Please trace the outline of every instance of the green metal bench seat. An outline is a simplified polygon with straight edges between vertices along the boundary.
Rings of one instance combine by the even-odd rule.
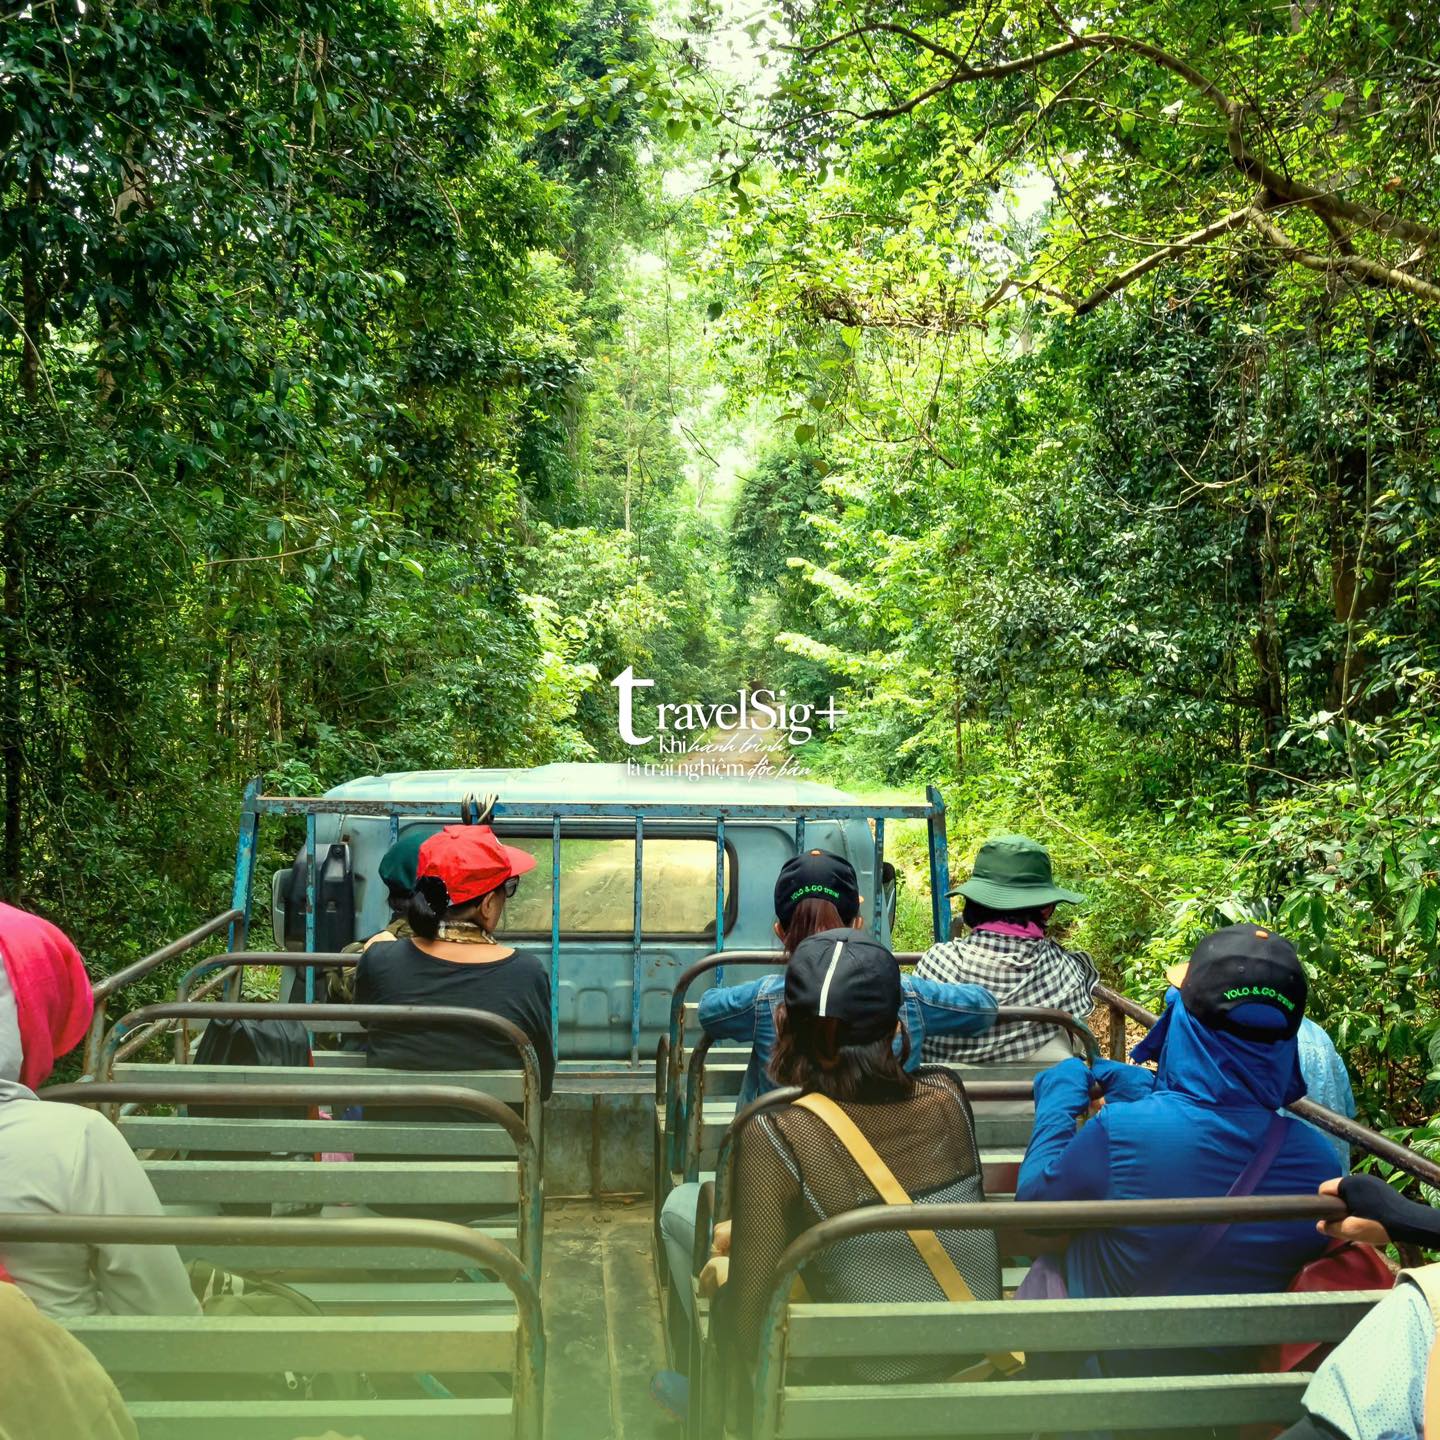
[[[219,1317],[96,1316],[75,1318],[66,1325],[107,1370],[147,1396],[165,1394],[164,1379],[183,1379],[185,1398],[137,1398],[126,1403],[143,1440],[190,1440],[195,1434],[215,1434],[227,1440],[289,1440],[330,1430],[382,1440],[542,1440],[545,1345],[537,1286],[516,1258],[492,1240],[460,1226],[424,1221],[384,1220],[350,1221],[0,1215],[0,1243],[172,1243],[213,1256],[228,1249],[239,1252],[238,1268],[255,1270],[259,1256],[285,1248],[309,1257],[324,1248],[346,1250],[369,1265],[400,1251],[447,1256],[450,1266],[486,1269],[510,1298],[507,1310],[486,1314],[362,1314],[280,1317]],[[287,1399],[192,1398],[203,1377],[319,1373],[367,1374],[381,1399],[341,1400],[308,1397],[302,1390]],[[415,1383],[423,1375],[437,1375],[494,1398],[452,1398],[438,1386]]]
[[[498,1126],[331,1119],[318,1134],[313,1120],[251,1118],[209,1118],[204,1121],[203,1147],[197,1140],[197,1120],[184,1116],[122,1114],[117,1125],[136,1151],[169,1151],[202,1148],[211,1153],[298,1153],[313,1149],[316,1140],[324,1140],[323,1152],[413,1156],[419,1154],[470,1160],[514,1160],[515,1142]]]
[[[162,1203],[170,1207],[301,1204],[335,1213],[336,1208],[382,1205],[423,1215],[433,1206],[472,1207],[476,1217],[487,1217],[483,1232],[506,1246],[517,1246],[530,1273],[540,1273],[543,1192],[536,1146],[522,1119],[509,1106],[473,1087],[418,1084],[410,1074],[404,1087],[370,1081],[367,1071],[353,1079],[309,1071],[269,1084],[274,1068],[166,1066],[148,1083],[83,1083],[44,1090],[46,1100],[128,1107],[118,1126],[138,1153]],[[274,1105],[287,1102],[307,1106],[354,1104],[380,1115],[395,1104],[473,1112],[480,1124],[324,1119],[215,1119],[184,1114],[142,1115],[137,1107],[213,1105]],[[322,1252],[306,1256],[266,1256],[268,1269],[352,1267],[355,1256]],[[321,1152],[357,1153],[363,1158],[332,1162],[318,1161]],[[206,1253],[199,1257],[232,1267],[243,1262]],[[246,1077],[238,1086],[222,1084],[239,1070]],[[373,1130],[381,1137],[372,1151],[367,1132]],[[230,1150],[246,1158],[213,1158]],[[415,1268],[413,1256],[394,1268]],[[197,1069],[215,1073],[197,1082]],[[435,1269],[457,1268],[443,1260]]]
[[[331,1402],[323,1405],[302,1401],[253,1402],[243,1407],[195,1402],[134,1402],[128,1406],[141,1440],[192,1440],[199,1431],[223,1436],[223,1440],[293,1440],[300,1435],[333,1431],[345,1436],[380,1436],[393,1440],[511,1440],[515,1422],[509,1400],[429,1400],[424,1406],[394,1401]]]
[[[1282,1342],[1339,1342],[1385,1292],[1190,1296],[1018,1302],[830,1304],[788,1302],[791,1279],[820,1249],[860,1234],[914,1225],[913,1208],[882,1206],[837,1216],[804,1233],[780,1259],[759,1344],[754,1387],[753,1440],[873,1440],[879,1436],[957,1437],[1095,1431],[1152,1435],[1172,1429],[1293,1422],[1309,1375],[1260,1371],[1260,1350]],[[1126,1202],[925,1207],[938,1226],[1080,1230],[1118,1225],[1315,1218],[1344,1212],[1338,1201],[1316,1196]],[[855,1381],[857,1363],[901,1357],[954,1357],[957,1372],[974,1356],[999,1350],[1039,1354],[1153,1351],[1153,1369],[1145,1379],[1030,1379],[1024,1369],[1007,1379],[864,1384]],[[715,1437],[725,1428],[723,1357],[708,1336],[700,1353],[698,1424],[701,1434]],[[1194,1375],[1176,1356],[1200,1347],[1236,1347],[1230,1373]]]

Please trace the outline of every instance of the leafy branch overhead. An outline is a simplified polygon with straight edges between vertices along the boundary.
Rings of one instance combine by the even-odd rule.
[[[782,168],[812,167],[830,146],[867,152],[897,197],[929,206],[920,221],[964,236],[993,215],[998,196],[1037,181],[1052,199],[1051,220],[1015,252],[977,307],[981,313],[1016,295],[1039,295],[1078,315],[1093,310],[1162,266],[1258,264],[1317,272],[1330,286],[1373,286],[1430,306],[1440,304],[1440,172],[1435,162],[1440,110],[1437,20],[1422,7],[1408,13],[1367,6],[1109,4],[1072,19],[1047,0],[1012,5],[857,4],[827,0],[788,13],[782,28],[790,67],[760,126],[759,147]]]

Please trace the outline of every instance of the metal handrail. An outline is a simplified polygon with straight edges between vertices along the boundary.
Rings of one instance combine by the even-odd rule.
[[[180,981],[175,998],[178,1003],[191,998],[191,987],[203,976],[213,971],[230,967],[241,969],[251,966],[282,968],[338,968],[355,966],[361,958],[361,953],[319,952],[288,951],[237,951],[210,958],[195,965]]]
[[[495,1239],[467,1227],[439,1221],[387,1219],[285,1219],[175,1216],[0,1214],[0,1242],[90,1245],[131,1244],[274,1246],[348,1245],[365,1248],[405,1248],[446,1250],[463,1256],[473,1267],[495,1273],[516,1300],[517,1344],[513,1390],[514,1440],[543,1440],[543,1386],[546,1360],[543,1312],[537,1284],[515,1255]]]
[[[926,819],[932,814],[932,804],[877,805],[864,802],[779,805],[736,803],[657,802],[653,803],[509,801],[498,800],[492,813],[495,819],[627,819],[692,821],[721,819],[745,821],[871,819],[875,818]],[[431,819],[459,805],[458,799],[362,800],[339,797],[277,796],[258,794],[252,799],[256,813],[294,815],[329,814],[359,817],[411,816]]]
[[[1041,1202],[1002,1201],[979,1204],[924,1205],[924,1216],[928,1230],[963,1230],[1084,1231],[1141,1226],[1341,1219],[1349,1212],[1338,1198],[1313,1194],[1300,1196],[1215,1197],[1144,1200]],[[853,1210],[820,1222],[795,1238],[776,1263],[760,1333],[755,1377],[753,1438],[767,1440],[776,1433],[785,1336],[784,1320],[794,1276],[822,1249],[863,1234],[908,1230],[915,1226],[915,1207],[884,1205]]]
[[[705,1061],[711,1048],[711,1037],[703,1034],[691,1054],[687,1069],[684,1114],[684,1152],[676,1157],[683,1162],[685,1180],[692,1182],[697,1178],[703,1131],[703,1114],[705,1090]],[[1100,1057],[1098,1043],[1088,1027],[1065,1011],[1042,1007],[1022,1007],[1000,1006],[995,1012],[995,1023],[1018,1021],[1041,1023],[1065,1030],[1080,1040],[1086,1052],[1086,1064],[1092,1066]],[[972,1087],[966,1082],[967,1094]],[[1028,1084],[1025,1098],[1030,1097]],[[681,1168],[672,1163],[672,1169]]]
[[[667,1162],[673,1171],[681,1168],[690,1152],[695,1128],[696,1100],[703,1104],[703,1077],[697,1087],[695,1079],[695,1054],[708,1049],[708,1038],[701,1036],[687,1063],[684,1046],[684,1012],[689,988],[696,979],[723,966],[738,964],[767,964],[782,967],[788,957],[783,950],[763,951],[714,951],[691,964],[677,977],[670,1002],[668,1063],[665,1098]],[[1080,1038],[1090,1063],[1101,1057],[1098,1043],[1086,1024],[1064,1011],[1026,1007],[1002,1007],[995,1020],[1038,1021],[1064,1029]],[[915,965],[922,957],[922,951],[894,952],[900,966]],[[682,1100],[681,1075],[688,1069]]]
[[[189,1003],[215,987],[217,971],[225,983],[234,978],[243,987],[244,969],[248,966],[275,968],[308,968],[329,969],[355,966],[361,957],[359,953],[275,951],[235,951],[199,962],[182,977],[175,994],[175,1003]],[[189,1063],[189,1025],[184,1020],[174,1031],[174,1057],[177,1064]],[[225,998],[231,1003],[240,1003],[244,997],[238,990]],[[213,977],[201,984],[195,984],[207,975]],[[325,1003],[307,1000],[306,1004]]]
[[[1440,1186],[1440,1165],[1355,1120],[1302,1097],[1287,1107],[1290,1113],[1392,1165],[1429,1185]],[[1158,1022],[1159,1017],[1133,1000],[1101,984],[1093,993],[1100,1002],[1149,1029]]]
[[[236,907],[217,915],[191,931],[139,960],[97,981],[92,988],[94,1008],[84,1050],[85,1073],[94,1073],[106,1024],[109,997],[121,988],[142,977],[244,918],[244,909]]]
[[[38,1092],[41,1100],[82,1105],[159,1103],[226,1107],[315,1105],[337,1102],[376,1108],[426,1106],[468,1110],[481,1119],[500,1125],[515,1145],[521,1202],[518,1207],[517,1244],[522,1262],[533,1277],[541,1275],[543,1219],[543,1181],[536,1144],[526,1125],[510,1106],[486,1093],[457,1086],[418,1084],[412,1088],[366,1084],[343,1076],[327,1083],[323,1071],[316,1071],[315,1080],[293,1085],[244,1085],[242,1094],[177,1078],[177,1082],[83,1082],[47,1087]]]
[[[467,1026],[503,1039],[516,1048],[522,1073],[525,1120],[532,1135],[538,1136],[542,1087],[538,1058],[533,1044],[519,1027],[503,1017],[475,1009],[440,1006],[328,1005],[261,1003],[182,1004],[172,1003],[143,1007],[117,1020],[105,1039],[94,1081],[109,1082],[115,1050],[128,1031],[158,1019],[338,1020],[404,1025]]]
[[[684,1061],[684,1009],[688,988],[695,979],[726,964],[762,964],[783,966],[787,957],[783,950],[713,951],[684,969],[677,978],[671,997],[668,1034],[669,1042],[669,1065],[666,1082],[666,1112],[667,1144],[671,1150],[667,1160],[672,1169],[678,1168],[680,1157],[675,1135],[684,1123],[684,1113],[679,1107],[680,1084]]]
[[[239,909],[231,909],[218,915],[158,950],[110,975],[103,978],[94,985],[93,992],[97,1001],[107,999],[110,995],[164,963],[214,935],[243,915]]]

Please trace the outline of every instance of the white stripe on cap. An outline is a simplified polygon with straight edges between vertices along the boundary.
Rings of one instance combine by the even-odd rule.
[[[844,947],[844,940],[835,942],[830,961],[823,982],[819,1001],[818,1016],[826,1019],[826,1008],[829,988]]]

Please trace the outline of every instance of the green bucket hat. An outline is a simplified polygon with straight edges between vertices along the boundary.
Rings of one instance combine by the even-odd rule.
[[[413,825],[401,832],[397,841],[386,850],[378,866],[379,877],[390,889],[411,892],[416,888],[419,850],[433,832],[420,825]]]
[[[952,896],[959,895],[996,910],[1023,910],[1062,902],[1082,903],[1085,895],[1055,886],[1049,854],[1040,844],[1024,836],[1012,835],[994,838],[984,843],[977,854],[970,879],[948,892]]]

